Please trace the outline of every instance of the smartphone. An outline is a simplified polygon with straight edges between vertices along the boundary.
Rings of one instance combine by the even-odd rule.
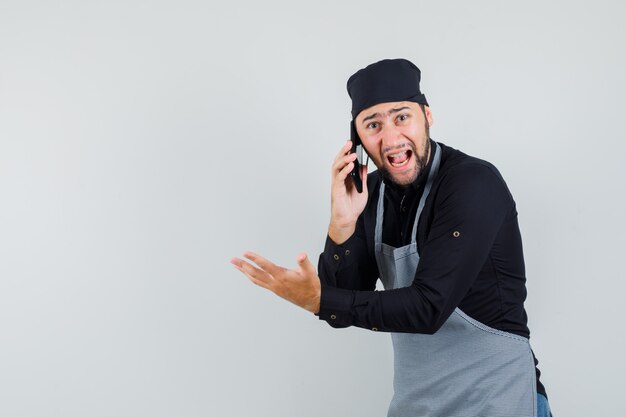
[[[352,144],[351,152],[356,153],[357,155],[357,159],[355,162],[354,167],[351,173],[352,180],[357,192],[362,193],[363,185],[361,175],[361,167],[367,163],[364,158],[365,153],[363,148],[362,143],[357,133],[355,125],[353,119],[350,123],[350,136]]]

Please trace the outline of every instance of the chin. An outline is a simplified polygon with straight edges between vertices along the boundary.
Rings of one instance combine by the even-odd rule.
[[[384,169],[383,172],[386,178],[393,182],[395,184],[402,187],[407,187],[415,181],[418,176],[419,172],[415,169],[410,173],[403,175],[391,175],[387,169]]]
[[[411,179],[406,179],[404,178],[400,180],[393,178],[392,179],[392,180],[395,184],[400,186],[403,187],[407,187],[412,184],[415,180],[415,178]]]

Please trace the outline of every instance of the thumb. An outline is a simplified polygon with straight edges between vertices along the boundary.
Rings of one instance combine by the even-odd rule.
[[[306,253],[302,253],[298,255],[297,260],[300,267],[303,272],[307,274],[313,274],[318,275],[314,266],[310,261]]]

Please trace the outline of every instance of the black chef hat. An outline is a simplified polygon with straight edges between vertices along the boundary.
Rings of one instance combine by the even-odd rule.
[[[362,110],[374,105],[387,102],[409,101],[428,105],[426,98],[421,92],[419,85],[421,73],[415,65],[406,59],[387,59],[369,65],[353,74],[347,82],[348,93],[352,100],[352,116],[354,120]]]

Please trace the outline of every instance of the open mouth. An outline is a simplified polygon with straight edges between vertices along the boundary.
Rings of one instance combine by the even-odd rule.
[[[401,168],[407,165],[412,155],[412,151],[408,149],[401,152],[396,153],[387,155],[387,159],[390,165],[395,168]]]

